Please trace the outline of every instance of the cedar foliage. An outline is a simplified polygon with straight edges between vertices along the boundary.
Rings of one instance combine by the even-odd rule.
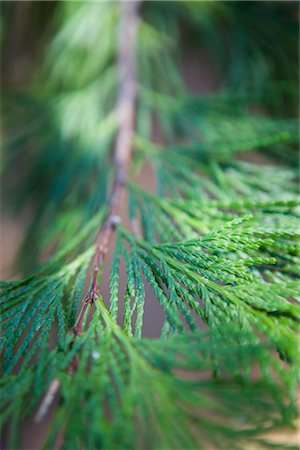
[[[24,94],[8,92],[3,99],[5,140],[4,185],[8,184],[7,201],[16,212],[30,200],[36,207],[20,256],[20,266],[30,273],[20,280],[1,282],[2,356],[1,402],[2,424],[7,428],[8,448],[20,448],[19,426],[28,416],[41,423],[51,413],[53,421],[43,444],[44,448],[81,449],[172,449],[217,448],[224,449],[277,448],[277,444],[269,440],[268,433],[284,424],[291,426],[297,414],[296,403],[298,349],[299,201],[297,197],[297,124],[295,114],[297,84],[295,4],[243,2],[144,2],[136,9],[132,3],[104,2],[61,2],[53,7],[52,26],[41,67],[35,68],[36,79]],[[136,22],[137,29],[133,47],[136,84],[134,127],[131,131],[129,175],[125,164],[117,161],[115,147],[124,119],[118,112],[120,76],[124,17]],[[225,77],[222,92],[207,96],[193,95],[186,90],[180,67],[182,41],[204,46]],[[163,320],[160,337],[151,340],[143,335],[144,313],[149,286],[159,303]],[[116,237],[110,275],[110,298],[108,304],[101,298],[105,254],[113,233]],[[132,178],[148,160],[155,175],[156,193],[145,192]],[[116,208],[125,200],[119,194],[127,190],[130,228],[120,223]],[[159,124],[164,144],[160,145],[151,140],[153,116]],[[119,275],[121,265],[126,273],[125,287],[121,290]],[[262,153],[268,157],[268,164],[255,164],[255,158]],[[16,184],[12,174],[26,166]],[[3,18],[9,23],[10,11],[8,7]],[[100,265],[93,272],[92,259]],[[242,158],[253,150],[255,157]],[[50,248],[52,255],[41,263]]]

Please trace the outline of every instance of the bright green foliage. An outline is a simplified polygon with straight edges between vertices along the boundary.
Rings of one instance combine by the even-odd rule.
[[[117,67],[117,33],[120,16],[119,2],[60,2],[55,9],[53,27],[55,31],[37,80],[37,87],[25,95],[8,95],[4,100],[7,155],[4,159],[4,178],[27,163],[22,190],[15,198],[16,184],[9,185],[7,200],[17,211],[31,199],[36,209],[22,251],[23,267],[31,273],[22,280],[1,283],[2,422],[8,429],[8,448],[20,448],[18,428],[23,420],[35,414],[53,380],[59,380],[60,387],[52,424],[43,446],[50,450],[62,439],[61,449],[217,449],[274,448],[264,434],[281,424],[291,425],[297,413],[295,406],[297,386],[299,307],[300,206],[297,194],[296,148],[298,133],[291,101],[288,117],[279,114],[286,98],[293,98],[295,66],[283,50],[294,51],[294,29],[278,19],[282,13],[286,19],[292,6],[259,6],[261,14],[248,2],[176,2],[144,2],[141,7],[136,52],[138,95],[131,173],[137,172],[146,161],[151,164],[155,179],[155,193],[147,192],[129,179],[127,183],[129,227],[118,225],[109,280],[100,274],[100,284],[109,283],[109,299],[100,297],[87,310],[81,335],[74,335],[73,330],[87,292],[95,239],[106,217],[105,201],[114,175],[109,155],[118,127],[115,103],[118,88]],[[208,97],[187,93],[179,68],[182,23],[189,24],[186,39],[201,40],[222,68],[223,45],[229,41],[227,61],[231,61],[223,83],[226,90]],[[158,338],[147,339],[144,326],[151,289],[160,309],[162,326]],[[268,46],[273,20],[276,31],[282,33],[277,54]],[[163,144],[153,143],[151,133],[153,116],[159,123]],[[52,256],[42,265],[38,264],[51,250]],[[281,60],[284,54],[290,71]]]

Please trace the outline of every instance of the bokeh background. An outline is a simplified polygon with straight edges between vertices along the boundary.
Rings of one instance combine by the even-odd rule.
[[[105,117],[106,110],[100,111],[102,98],[96,106],[85,97],[85,88],[101,68],[101,54],[107,52],[103,59],[109,59],[117,38],[113,33],[113,23],[107,25],[110,34],[106,35],[97,24],[105,14],[105,1],[87,2],[33,1],[2,1],[1,6],[1,75],[2,115],[1,132],[3,145],[1,163],[2,169],[1,226],[2,240],[1,275],[5,279],[31,269],[40,256],[38,251],[40,230],[30,228],[42,194],[49,188],[42,169],[55,170],[55,165],[50,163],[58,154],[56,164],[60,164],[59,157],[60,147],[70,147],[70,138],[88,148],[90,131]],[[177,62],[183,77],[184,87],[198,96],[223,92],[256,99],[258,112],[280,117],[297,117],[299,98],[299,22],[298,1],[202,1],[146,2],[142,4],[143,14],[151,25],[158,25],[170,41],[170,52],[177,52]],[[161,58],[158,39],[148,30],[147,44],[154,57]],[[159,118],[154,116],[151,133],[154,141],[163,142]],[[47,131],[52,127],[60,128],[60,136],[46,147]],[[153,182],[150,169],[144,168],[141,178],[151,190]],[[38,155],[48,152],[49,160],[44,157],[43,168],[33,168]],[[64,94],[73,89],[82,90],[83,95],[65,100]],[[294,154],[285,153],[280,156],[293,164],[297,164],[296,147]],[[108,112],[115,99],[103,96]],[[170,69],[168,82],[176,87],[177,80]],[[36,233],[35,242],[25,240],[29,230]],[[53,104],[61,105],[56,116],[53,122]],[[269,160],[260,154],[255,156],[263,163]],[[103,80],[104,90],[110,91],[109,82]],[[58,204],[61,200],[58,195],[54,199]],[[97,135],[91,137],[97,145]],[[40,169],[41,177],[34,171]],[[29,176],[32,184],[27,187]],[[93,62],[99,60],[100,67]],[[105,125],[109,129],[109,119]],[[154,83],[159,84],[159,77]],[[156,24],[157,16],[161,18]]]

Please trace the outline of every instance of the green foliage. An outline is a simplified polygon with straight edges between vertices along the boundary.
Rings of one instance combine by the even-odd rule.
[[[191,336],[183,334],[180,338],[165,342],[144,340],[140,342],[128,338],[112,320],[105,307],[98,302],[97,311],[86,333],[80,339],[81,356],[79,366],[73,379],[62,373],[62,395],[65,400],[46,444],[52,448],[57,429],[65,426],[65,448],[74,448],[87,445],[92,448],[140,448],[147,441],[147,448],[192,448],[199,445],[199,436],[205,441],[211,441],[210,430],[215,429],[213,442],[225,449],[232,438],[236,438],[235,448],[239,448],[245,438],[252,435],[256,425],[262,430],[264,421],[249,404],[241,410],[246,426],[244,430],[230,430],[223,424],[218,424],[218,416],[235,404],[237,396],[244,404],[251,391],[258,398],[262,391],[260,383],[255,383],[242,394],[243,379],[235,383],[204,380],[189,380],[173,373],[185,370],[196,373],[210,368],[212,359],[230,374],[241,357],[245,365],[255,358],[262,349],[254,345],[245,353],[238,347],[228,349],[219,339],[211,341],[204,335],[195,334]],[[272,407],[268,401],[268,387],[259,401],[263,407],[271,411]],[[82,406],[82,414],[88,420],[83,423],[74,406],[79,402]],[[252,418],[256,424],[251,430],[246,425]],[[229,424],[238,414],[238,409],[234,409],[233,417],[228,417]],[[72,431],[76,423],[77,434]],[[94,395],[96,389],[99,394],[96,399]],[[87,374],[87,366],[92,366]],[[187,434],[186,429],[193,429]],[[99,409],[99,403],[104,406]]]
[[[79,235],[72,239],[51,259],[37,271],[20,281],[4,282],[2,286],[1,299],[2,334],[1,349],[3,355],[3,369],[5,373],[11,373],[17,363],[22,366],[21,372],[29,366],[37,352],[39,358],[43,359],[51,344],[49,335],[55,320],[57,323],[57,344],[60,350],[64,350],[66,345],[65,338],[66,333],[74,324],[78,304],[82,294],[87,270],[94,250],[93,245],[83,251],[82,245],[86,246],[90,239],[89,235],[94,233],[99,221],[93,220]],[[77,257],[74,251],[78,252],[81,247],[82,251]]]
[[[146,2],[141,6],[136,53],[138,88],[131,174],[149,161],[155,177],[155,193],[147,192],[131,180],[127,181],[129,226],[118,225],[109,280],[100,272],[100,292],[104,283],[110,283],[109,300],[100,296],[84,313],[82,333],[74,333],[90,282],[91,260],[95,251],[95,241],[107,215],[105,204],[114,173],[109,154],[119,125],[115,102],[118,89],[117,68],[117,34],[121,12],[118,2],[61,2],[56,6],[52,26],[55,31],[34,87],[23,94],[6,95],[3,103],[5,136],[4,177],[8,205],[16,212],[31,202],[34,212],[22,250],[23,267],[30,273],[20,280],[1,283],[2,424],[8,429],[8,448],[21,448],[18,429],[25,418],[37,416],[54,381],[59,384],[58,398],[44,448],[54,448],[63,436],[62,449],[171,449],[218,448],[222,449],[273,448],[265,434],[281,424],[291,425],[296,415],[295,398],[298,385],[299,271],[299,200],[297,196],[296,148],[298,133],[292,103],[286,117],[279,113],[287,92],[292,93],[295,80],[294,64],[287,55],[294,50],[294,24],[286,23],[291,6],[226,2]],[[188,94],[178,66],[184,38],[202,39],[211,55],[224,67],[219,57],[225,45],[228,65],[224,91],[208,96]],[[151,289],[159,306],[162,325],[158,338],[147,339],[144,325]],[[153,116],[157,118],[164,144],[153,143],[151,133]],[[277,55],[269,40],[274,31],[284,33]],[[17,180],[11,175],[25,166],[24,173]],[[290,71],[286,74],[284,60],[289,62]],[[257,33],[250,32],[254,23]]]

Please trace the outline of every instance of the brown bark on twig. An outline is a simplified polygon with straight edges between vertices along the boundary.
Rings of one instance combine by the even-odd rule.
[[[119,206],[127,175],[131,154],[135,117],[135,103],[137,87],[135,72],[135,42],[138,17],[138,9],[140,0],[128,1],[121,1],[122,13],[119,32],[118,52],[119,84],[119,89],[117,103],[118,127],[113,158],[113,162],[115,167],[115,176],[112,189],[109,198],[109,211],[105,222],[98,235],[96,252],[94,260],[92,282],[84,304],[74,329],[74,334],[77,335],[82,332],[82,323],[88,305],[98,298],[99,292],[99,287],[97,283],[99,268],[106,255],[109,243],[116,227],[120,221],[117,211]]]
[[[93,269],[90,287],[85,297],[75,325],[72,331],[75,336],[80,335],[83,331],[83,321],[90,305],[99,297],[100,291],[98,283],[98,275],[101,263],[103,262],[111,239],[117,226],[121,220],[117,213],[127,177],[128,167],[130,162],[135,119],[135,105],[137,86],[135,72],[135,49],[136,33],[138,21],[138,9],[141,0],[130,0],[132,1],[121,0],[121,19],[119,31],[118,54],[119,82],[119,90],[117,100],[118,127],[113,156],[113,161],[115,172],[114,179],[108,202],[109,208],[105,221],[98,234],[96,242],[96,250],[93,263]],[[46,415],[55,397],[59,392],[59,379],[54,379],[50,385],[46,394],[35,416],[35,421],[40,422]],[[76,369],[78,363],[76,356],[68,368],[71,375]]]

